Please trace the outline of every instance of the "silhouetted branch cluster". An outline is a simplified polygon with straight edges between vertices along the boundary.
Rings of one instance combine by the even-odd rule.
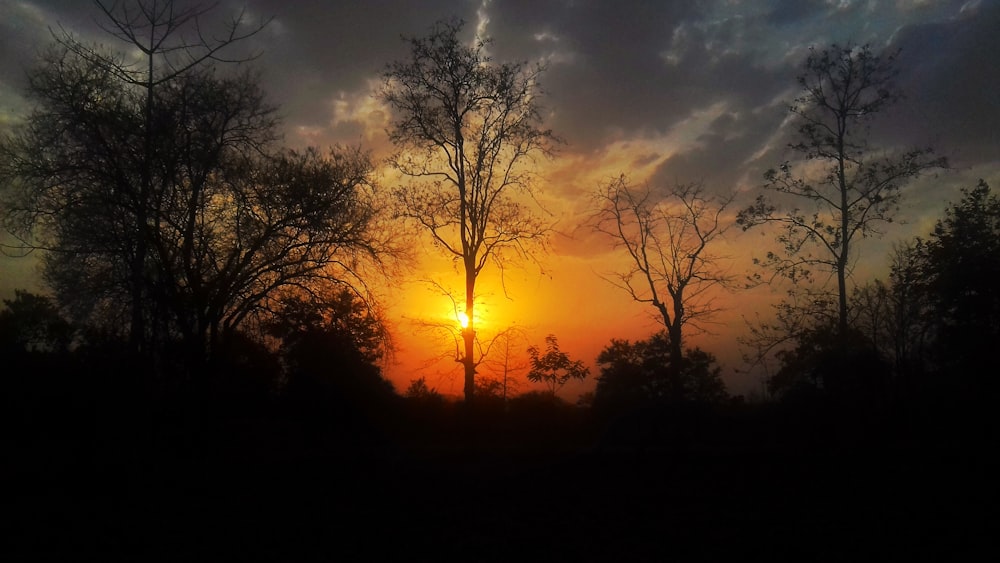
[[[370,157],[360,149],[332,147],[327,155],[311,147],[301,152],[276,147],[278,122],[252,71],[225,76],[215,73],[223,51],[259,32],[262,27],[246,27],[239,16],[220,38],[209,38],[199,20],[208,9],[179,7],[170,2],[97,3],[108,22],[108,32],[142,54],[138,63],[105,48],[85,45],[64,33],[29,75],[28,93],[38,104],[23,128],[0,143],[6,226],[24,243],[23,250],[43,250],[44,277],[61,307],[74,321],[129,340],[133,352],[155,363],[167,360],[171,348],[179,344],[188,370],[200,370],[238,330],[250,335],[278,312],[277,303],[291,295],[324,293],[339,285],[350,285],[358,296],[370,299],[365,277],[399,254],[388,233],[376,232],[377,210]]]
[[[801,156],[800,160],[783,163],[765,174],[766,188],[782,200],[776,203],[763,194],[739,213],[738,222],[745,230],[762,225],[773,225],[780,252],[767,252],[766,258],[754,260],[778,276],[794,282],[809,281],[815,268],[828,272],[837,279],[839,328],[844,335],[848,329],[849,293],[848,282],[851,272],[852,257],[856,255],[858,239],[880,234],[879,226],[892,220],[907,182],[930,170],[947,166],[946,159],[934,157],[931,149],[879,150],[869,145],[867,124],[899,99],[900,94],[892,81],[897,72],[895,55],[879,56],[867,45],[855,47],[849,44],[811,52],[798,79],[804,93],[790,106],[790,112],[799,118],[798,140],[789,144],[789,149]]]

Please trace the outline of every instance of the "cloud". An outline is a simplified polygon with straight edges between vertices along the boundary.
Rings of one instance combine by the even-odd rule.
[[[981,161],[996,159],[1000,152],[1000,68],[996,61],[996,53],[1000,52],[1000,3],[993,2],[972,13],[967,8],[954,19],[903,27],[894,37],[890,47],[900,49],[900,86],[908,97],[892,129],[880,131],[888,138],[920,144],[933,144],[941,148],[958,166],[969,166]]]

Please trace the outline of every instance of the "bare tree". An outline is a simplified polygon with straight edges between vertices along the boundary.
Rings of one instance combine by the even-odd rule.
[[[622,249],[631,261],[629,269],[604,277],[611,283],[624,291],[636,301],[653,305],[667,331],[670,349],[672,378],[678,379],[682,363],[684,326],[699,327],[719,310],[711,294],[714,289],[729,286],[733,280],[722,266],[723,257],[713,254],[709,247],[721,238],[729,227],[723,215],[734,198],[730,195],[720,197],[707,193],[702,184],[679,185],[661,195],[647,185],[639,188],[630,185],[623,175],[596,194],[597,208],[593,223],[595,230],[612,238],[616,248]]]
[[[554,138],[550,131],[539,128],[541,121],[537,81],[543,67],[520,64],[495,64],[486,53],[488,39],[476,38],[470,46],[462,43],[458,37],[464,22],[451,20],[438,22],[426,38],[410,38],[411,59],[392,63],[386,69],[380,97],[397,112],[389,133],[391,141],[401,150],[391,158],[391,164],[411,181],[398,192],[401,214],[427,231],[437,246],[461,264],[464,274],[466,328],[462,331],[463,347],[459,361],[464,365],[464,392],[467,403],[473,401],[475,369],[480,360],[476,353],[475,304],[477,278],[491,262],[502,270],[506,261],[528,255],[527,243],[540,241],[548,229],[525,206],[530,197],[530,163],[535,156],[548,155]]]
[[[866,45],[858,47],[833,45],[830,49],[810,52],[798,81],[803,93],[788,109],[799,119],[798,140],[788,147],[803,158],[797,162],[787,162],[767,172],[765,188],[791,201],[803,201],[808,207],[783,209],[762,194],[753,204],[740,212],[738,221],[744,230],[763,224],[773,224],[779,229],[776,239],[781,249],[781,253],[771,252],[763,261],[774,273],[794,281],[809,278],[811,270],[817,267],[830,271],[837,281],[839,335],[846,338],[849,321],[848,288],[847,284],[857,239],[880,234],[879,226],[891,221],[898,208],[902,186],[929,169],[947,166],[944,158],[934,158],[931,149],[921,148],[900,152],[875,150],[869,143],[868,124],[901,97],[893,82],[897,72],[895,54],[880,57]]]
[[[522,349],[517,345],[526,338],[524,330],[515,326],[510,326],[497,334],[493,339],[491,347],[495,349],[494,357],[484,357],[483,362],[490,371],[502,385],[502,394],[505,405],[510,394],[517,392],[520,385],[513,375],[529,368],[529,364],[522,357],[515,353],[515,349]]]

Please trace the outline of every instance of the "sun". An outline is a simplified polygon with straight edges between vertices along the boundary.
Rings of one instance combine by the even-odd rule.
[[[457,319],[462,329],[468,328],[469,322],[469,318],[465,312],[459,312],[457,315],[458,319]]]

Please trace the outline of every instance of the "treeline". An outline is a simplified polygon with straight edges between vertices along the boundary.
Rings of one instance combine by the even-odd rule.
[[[836,295],[804,291],[777,305],[775,318],[758,324],[744,342],[751,358],[762,361],[771,352],[770,375],[765,379],[771,401],[823,416],[860,425],[881,421],[918,427],[931,432],[958,432],[950,437],[960,441],[962,432],[991,433],[995,427],[988,414],[997,397],[998,385],[994,372],[995,346],[1000,340],[1000,292],[994,282],[1000,263],[1000,199],[983,180],[974,187],[963,189],[960,201],[950,203],[930,233],[897,243],[887,258],[891,265],[888,280],[874,279],[851,291],[846,340],[839,336]]]
[[[700,184],[636,188],[623,175],[596,194],[591,227],[629,255],[635,264],[607,278],[636,301],[654,307],[666,330],[636,342],[613,340],[599,355],[595,390],[573,406],[556,398],[562,384],[589,376],[582,362],[562,354],[553,335],[543,349],[532,346],[529,378],[548,391],[518,395],[482,373],[485,347],[474,327],[475,282],[485,266],[525,257],[547,231],[522,203],[531,196],[530,156],[552,156],[556,137],[544,128],[532,89],[543,68],[487,64],[486,40],[465,48],[457,39],[463,22],[440,21],[426,39],[409,39],[412,60],[388,65],[380,95],[397,113],[390,137],[399,150],[387,161],[411,181],[391,191],[377,184],[373,158],[359,147],[289,149],[281,145],[279,121],[253,72],[221,62],[250,61],[230,53],[265,28],[237,18],[218,36],[199,34],[202,8],[129,11],[128,4],[97,4],[113,33],[137,58],[60,33],[27,76],[32,113],[0,142],[5,227],[20,243],[6,250],[40,254],[46,296],[19,291],[0,313],[0,340],[10,380],[9,412],[29,426],[35,413],[87,412],[87,405],[187,405],[181,411],[207,413],[210,405],[291,409],[325,426],[371,430],[398,412],[433,417],[464,409],[483,420],[515,412],[550,417],[522,429],[551,432],[559,420],[590,418],[601,425],[682,411],[694,418],[747,406],[728,396],[713,354],[684,346],[687,331],[717,312],[712,291],[736,289],[736,280],[712,250],[730,227],[775,228],[776,250],[757,262],[772,276],[792,282],[788,298],[743,341],[752,365],[766,368],[769,399],[812,413],[867,421],[942,404],[983,412],[997,392],[988,368],[1000,325],[995,277],[1000,266],[998,203],[985,181],[965,191],[927,235],[896,247],[889,279],[848,289],[860,242],[892,219],[906,182],[948,163],[929,150],[881,151],[869,146],[867,123],[900,97],[893,85],[895,57],[852,45],[811,52],[799,80],[803,93],[790,108],[799,126],[791,150],[798,158],[766,173],[763,195],[726,224],[734,195],[719,196]],[[407,257],[405,222],[415,223],[465,269],[466,326],[456,356],[465,371],[465,407],[447,403],[422,379],[401,392],[387,383],[379,367],[393,347],[370,286]],[[835,291],[811,282],[817,271],[837,279]]]
[[[808,418],[855,424],[927,424],[986,418],[997,395],[994,346],[1000,341],[1000,292],[994,282],[1000,272],[1000,200],[983,180],[947,207],[931,232],[894,246],[889,279],[872,281],[853,291],[847,353],[837,335],[836,299],[809,294],[812,301],[780,304],[775,322],[758,326],[746,342],[764,347],[795,340],[775,355],[776,367],[766,382],[770,401],[750,405],[728,395],[714,356],[697,348],[686,351],[681,369],[671,370],[669,338],[665,331],[636,342],[613,339],[597,358],[596,388],[573,406],[555,394],[570,377],[587,377],[581,366],[562,353],[552,335],[546,356],[536,350],[532,367],[537,381],[549,381],[548,390],[520,393],[485,375],[477,378],[477,410],[480,418],[500,421],[525,416],[524,435],[543,435],[562,425],[587,421],[605,425],[639,415],[634,430],[640,439],[660,411],[666,417],[697,410],[714,416],[791,409]],[[429,424],[427,440],[449,434],[448,418],[461,416],[461,404],[448,401],[421,377],[404,390],[395,390],[378,367],[388,349],[381,320],[350,289],[342,289],[321,302],[289,302],[283,315],[261,325],[265,339],[236,338],[196,375],[183,362],[151,364],[132,356],[128,339],[109,339],[103,331],[67,318],[50,297],[19,291],[0,310],[0,348],[6,367],[7,413],[19,418],[22,428],[75,411],[77,421],[121,406],[163,404],[173,400],[207,401],[206,410],[249,409],[244,414],[257,416],[280,403],[314,423],[353,428],[366,439],[411,415]],[[542,417],[550,427],[527,423],[533,417]]]

